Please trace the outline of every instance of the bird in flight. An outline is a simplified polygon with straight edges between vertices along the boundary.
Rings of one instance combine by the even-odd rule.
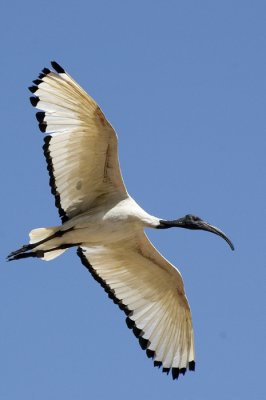
[[[197,217],[190,214],[176,220],[166,220],[150,215],[139,206],[128,193],[124,184],[119,166],[117,136],[113,128],[93,98],[86,93],[59,64],[52,61],[53,71],[45,67],[29,89],[34,94],[30,98],[31,104],[39,110],[36,115],[40,130],[46,134],[43,148],[49,174],[51,190],[62,221],[62,225],[50,227],[33,229],[29,234],[30,242],[19,249],[10,253],[7,259],[11,261],[30,257],[51,260],[65,252],[68,248],[77,247],[77,253],[82,263],[105,290],[109,297],[126,313],[126,323],[138,339],[141,347],[153,361],[155,366],[162,367],[163,372],[171,372],[173,379],[177,379],[180,373],[195,369],[194,339],[191,314],[180,272],[156,250],[144,232],[144,228],[167,229],[173,227],[209,231],[223,238],[233,250],[233,244],[221,230]]]

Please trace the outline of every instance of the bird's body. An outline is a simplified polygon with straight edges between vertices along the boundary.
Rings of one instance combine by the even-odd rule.
[[[74,217],[57,227],[52,227],[53,233],[58,232],[63,233],[58,237],[56,237],[36,247],[35,250],[43,250],[68,244],[77,243],[81,244],[85,243],[89,245],[108,245],[125,240],[130,240],[133,235],[141,231],[146,227],[155,227],[159,225],[159,218],[151,216],[146,212],[129,196],[129,197],[109,206],[105,204],[98,205],[88,211]]]
[[[155,366],[162,366],[164,372],[172,371],[173,378],[177,379],[180,372],[184,374],[187,369],[195,370],[194,340],[191,315],[180,272],[163,257],[151,244],[144,232],[144,228],[153,228],[164,229],[172,227],[207,230],[224,238],[233,250],[233,245],[222,231],[194,216],[188,215],[180,219],[169,221],[152,216],[142,209],[129,195],[125,187],[120,171],[117,152],[117,135],[95,101],[56,63],[52,62],[55,73],[45,68],[29,90],[36,96],[31,98],[32,106],[42,110],[36,114],[40,130],[48,133],[43,147],[50,178],[50,184],[62,221],[62,225],[48,228],[38,228],[30,231],[30,243],[8,255],[8,260],[12,260],[33,257],[50,260],[60,255],[70,247],[78,247],[77,253],[82,262],[113,300],[127,314],[126,323],[138,338],[141,346],[146,352],[148,357],[153,358]]]

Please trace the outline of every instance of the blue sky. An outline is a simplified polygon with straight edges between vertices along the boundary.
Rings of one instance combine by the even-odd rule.
[[[239,400],[265,398],[265,310],[266,254],[265,238],[266,196],[265,174],[266,36],[265,20],[266,4],[262,1],[97,1],[55,2],[34,1],[20,2],[11,0],[3,6],[0,14],[2,98],[1,117],[1,157],[2,191],[0,307],[0,398],[4,400],[83,399],[130,399]],[[99,103],[119,135],[120,160],[128,192],[151,214],[170,219],[193,213],[224,230],[234,242],[236,250],[232,253],[224,241],[208,233],[179,230],[147,232],[158,249],[182,272],[192,312],[195,332],[197,363],[195,373],[188,373],[175,382],[153,367],[124,323],[124,316],[84,268],[73,250],[48,263],[32,259],[10,263],[5,263],[5,256],[28,240],[28,233],[32,228],[60,224],[48,184],[48,177],[42,151],[42,136],[37,127],[27,88],[45,66],[53,59],[59,62]]]

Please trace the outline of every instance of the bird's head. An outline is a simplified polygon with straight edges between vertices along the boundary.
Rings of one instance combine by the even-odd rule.
[[[230,240],[221,230],[198,217],[194,215],[188,214],[183,217],[176,220],[169,221],[165,220],[160,220],[160,224],[157,228],[165,229],[163,228],[177,227],[194,230],[204,230],[215,234],[223,238],[229,245],[232,250],[234,250],[234,248],[233,244]]]

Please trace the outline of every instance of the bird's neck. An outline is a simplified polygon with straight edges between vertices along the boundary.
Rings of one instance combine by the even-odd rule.
[[[159,224],[155,227],[158,229],[170,229],[168,228],[176,227],[175,221],[173,220],[163,220],[159,219]]]

